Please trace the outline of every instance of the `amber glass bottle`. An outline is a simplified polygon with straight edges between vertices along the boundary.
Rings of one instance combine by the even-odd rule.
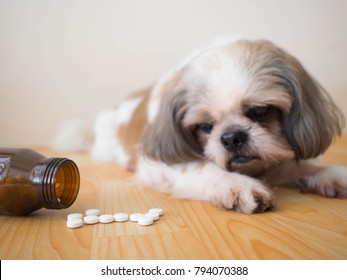
[[[80,181],[79,171],[77,166],[73,161],[66,158],[48,158],[31,149],[22,149],[0,148],[0,214],[11,215],[26,215],[43,207],[49,209],[62,209],[70,207],[77,197],[79,189]]]

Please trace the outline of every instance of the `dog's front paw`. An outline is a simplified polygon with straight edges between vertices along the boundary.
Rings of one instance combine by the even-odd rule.
[[[211,202],[216,206],[230,210],[235,210],[239,212],[250,214],[251,213],[259,213],[272,210],[275,208],[275,202],[273,194],[263,184],[256,180],[251,178],[247,178],[240,183],[235,184],[228,182],[224,182],[217,186],[215,194],[212,197]]]
[[[297,184],[303,192],[307,192],[319,194],[328,197],[332,197],[347,198],[347,169],[342,167],[330,167],[326,168],[323,168],[318,172],[314,174],[310,174],[303,176],[298,179]]]

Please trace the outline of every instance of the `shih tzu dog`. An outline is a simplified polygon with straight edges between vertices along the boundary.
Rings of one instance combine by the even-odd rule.
[[[96,119],[94,141],[91,150],[95,158],[118,162],[136,171],[136,177],[141,184],[172,194],[176,197],[209,201],[217,206],[245,213],[265,212],[274,208],[275,198],[271,188],[275,186],[298,186],[305,192],[315,193],[329,197],[347,198],[347,169],[340,167],[320,167],[310,160],[320,155],[328,148],[335,136],[340,135],[344,122],[343,115],[326,92],[307,72],[296,58],[269,41],[259,40],[253,41],[240,40],[202,49],[189,56],[177,67],[165,75],[150,88],[134,94],[124,101],[114,110],[102,112]]]

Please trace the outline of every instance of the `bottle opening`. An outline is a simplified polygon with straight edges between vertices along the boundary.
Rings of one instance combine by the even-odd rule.
[[[55,191],[57,199],[59,200],[61,204],[69,206],[74,202],[77,196],[79,188],[79,176],[76,176],[78,173],[76,166],[70,162],[64,162],[59,169],[55,178]]]
[[[72,161],[68,159],[64,158],[53,158],[48,165],[44,176],[43,185],[43,196],[46,203],[46,208],[55,209],[60,209],[67,208],[72,205],[77,197],[79,190],[80,182],[80,178],[78,169],[76,164]]]

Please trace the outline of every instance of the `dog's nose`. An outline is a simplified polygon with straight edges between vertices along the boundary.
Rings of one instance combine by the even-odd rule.
[[[246,132],[242,131],[235,131],[237,132],[227,133],[223,134],[221,137],[221,142],[225,149],[229,151],[234,151],[242,148],[243,144],[247,141],[248,136]]]

